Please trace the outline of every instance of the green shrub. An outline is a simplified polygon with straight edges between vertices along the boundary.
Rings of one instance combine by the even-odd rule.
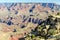
[[[60,15],[60,12],[58,12],[57,15]]]
[[[56,33],[55,30],[56,29],[51,29],[47,32],[51,35],[54,35]]]
[[[32,33],[31,38],[35,38],[35,35],[33,34]]]

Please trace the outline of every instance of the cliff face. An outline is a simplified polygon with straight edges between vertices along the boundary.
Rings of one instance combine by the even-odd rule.
[[[21,37],[25,35],[26,34],[30,33],[32,29],[36,28],[38,24],[39,24],[43,21],[41,20],[46,20],[44,19],[48,18],[49,14],[54,13],[52,14],[56,13],[55,14],[60,10],[60,5],[59,5],[52,3],[0,3],[0,26],[1,30],[0,31],[9,32],[10,30],[13,34],[8,33],[10,34],[7,35],[10,37],[10,35],[14,35],[14,32],[18,31],[16,32],[18,32],[17,35],[20,36],[21,33]],[[1,39],[2,40],[3,37],[4,39],[3,35]],[[24,21],[26,22],[23,22]],[[25,27],[26,27],[26,28],[25,29]],[[24,28],[24,29],[23,30],[23,28]],[[20,35],[18,35],[18,34],[19,34]]]
[[[5,9],[9,11],[11,11],[11,10],[20,10],[20,9],[24,9],[25,8],[26,10],[25,11],[27,10],[28,7],[28,11],[30,8],[32,9],[34,8],[33,6],[35,5],[35,9],[36,7],[40,7],[36,9],[39,9],[40,11],[45,11],[45,10],[48,10],[48,11],[51,10],[52,11],[53,8],[54,10],[59,10],[60,9],[60,5],[54,3],[0,3],[0,9],[3,10]],[[46,9],[44,10],[44,9]],[[32,7],[33,7],[33,8]],[[6,8],[7,8],[7,9]],[[40,8],[41,8],[41,9]]]
[[[18,22],[22,21],[23,17],[25,18],[26,16],[29,20],[30,17],[36,19],[38,18],[41,19],[45,20],[49,15],[50,14],[52,13],[55,14],[60,10],[60,5],[53,3],[0,3],[0,19],[5,21],[10,20],[14,23],[20,23]],[[13,18],[13,20],[10,19]],[[19,18],[21,19],[18,19]],[[18,21],[19,20],[21,21]]]
[[[17,16],[20,17],[18,16],[22,17],[23,15],[28,16],[33,15],[33,17],[43,19],[43,20],[47,18],[49,14],[53,13],[56,14],[59,10],[60,12],[60,5],[53,3],[0,3],[0,19],[4,19],[4,20],[8,18],[9,17],[17,18]]]
[[[9,24],[10,25],[12,23],[13,25],[17,25],[18,24],[21,25],[21,22],[23,24],[23,22],[22,22],[24,20],[24,21],[27,21],[27,22],[30,21],[33,22],[34,20],[37,21],[37,19],[40,20],[40,19],[45,20],[46,18],[48,18],[49,14],[53,13],[54,14],[55,13],[56,15],[57,11],[59,11],[60,10],[60,5],[54,4],[54,3],[0,3],[0,23],[2,22],[2,23],[4,23],[8,25]],[[32,20],[33,20],[33,21]],[[24,23],[25,24],[25,23]]]

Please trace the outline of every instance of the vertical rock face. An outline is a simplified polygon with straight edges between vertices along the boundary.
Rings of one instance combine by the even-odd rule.
[[[0,28],[1,30],[0,31],[6,32],[10,32],[6,35],[9,36],[12,34],[14,35],[14,32],[19,32],[18,33],[18,34],[22,33],[23,35],[24,37],[24,33],[26,33],[26,34],[32,31],[30,30],[35,28],[36,26],[37,28],[37,25],[41,24],[42,20],[44,20],[48,18],[50,12],[51,13],[57,13],[56,10],[59,11],[60,9],[60,5],[59,5],[52,3],[24,3],[26,4],[22,3],[0,3]],[[1,37],[0,39],[2,40]],[[17,31],[17,30],[18,30],[19,31]],[[27,31],[25,31],[25,30],[26,30]],[[22,32],[22,31],[23,31],[24,32]],[[13,33],[10,33],[11,32]],[[3,36],[2,37],[3,39]]]
[[[33,23],[40,24],[41,20],[40,22],[40,19],[45,20],[47,17],[48,19],[49,13],[56,13],[55,9],[56,10],[58,10],[60,7],[60,5],[59,5],[52,3],[24,3],[26,4],[22,3],[0,3],[0,23],[3,23],[9,25],[7,26],[15,25],[19,26],[24,23],[27,22],[25,23],[32,22]],[[53,10],[53,11],[52,12],[52,10]],[[38,23],[38,21],[39,21],[39,22]],[[26,25],[27,25],[28,24],[26,24]]]
[[[52,3],[36,3],[38,4],[34,3],[31,4],[27,3],[29,4],[17,3],[0,3],[0,17],[2,17],[9,16],[7,15],[13,16],[17,14],[19,15],[26,14],[24,15],[29,15],[31,11],[32,15],[34,13],[37,12],[35,15],[39,12],[41,13],[42,12],[46,12],[47,13],[52,12],[52,9],[57,10],[60,8],[60,6],[56,4]],[[3,15],[4,15],[5,16],[3,16]],[[33,13],[32,13],[32,12],[33,12]]]

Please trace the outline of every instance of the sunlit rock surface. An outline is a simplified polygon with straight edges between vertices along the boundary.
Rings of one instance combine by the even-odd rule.
[[[31,29],[35,29],[33,28],[37,27],[37,25],[38,25],[44,20],[48,18],[49,14],[54,13],[56,14],[58,12],[56,10],[60,11],[58,10],[60,10],[60,6],[56,4],[52,3],[0,3],[0,34],[1,32],[0,36],[2,36],[0,39],[1,40],[9,40],[10,36],[11,35],[19,37],[18,38],[22,37],[27,34],[31,32]],[[38,22],[39,22],[39,23],[38,24]]]

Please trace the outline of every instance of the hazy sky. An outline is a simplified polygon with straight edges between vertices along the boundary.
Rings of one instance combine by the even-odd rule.
[[[8,3],[13,2],[17,2],[28,3],[32,3],[30,2],[35,3],[35,2],[38,3],[55,3],[60,4],[60,0],[0,0],[0,3],[4,3],[2,2],[6,3],[7,2]]]

